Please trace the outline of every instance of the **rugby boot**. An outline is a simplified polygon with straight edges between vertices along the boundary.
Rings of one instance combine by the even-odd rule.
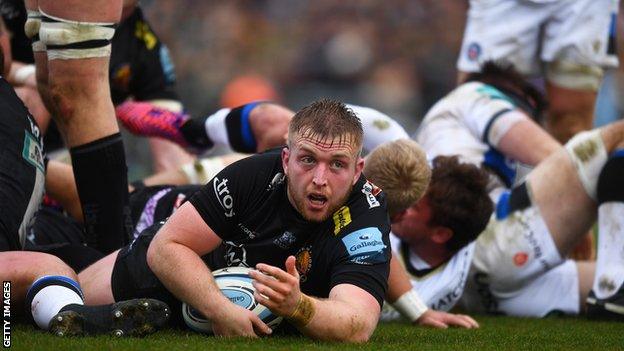
[[[134,299],[101,306],[90,306],[73,304],[65,307],[50,320],[49,332],[58,336],[76,336],[110,334],[117,337],[126,336],[141,336],[153,333],[165,326],[171,314],[168,306],[163,302],[153,299]]]
[[[586,301],[587,307],[587,317],[594,319],[617,320],[624,321],[624,288],[620,287],[618,291],[613,295],[605,299],[597,299],[592,289],[589,294]]]
[[[198,150],[190,145],[181,131],[181,126],[191,119],[187,114],[173,112],[167,109],[158,107],[150,103],[133,101],[127,101],[117,106],[115,109],[117,119],[132,133],[137,135],[162,138],[176,143],[192,153],[199,153],[206,150]]]

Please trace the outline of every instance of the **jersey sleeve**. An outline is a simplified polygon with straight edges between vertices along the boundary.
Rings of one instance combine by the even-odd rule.
[[[469,92],[476,95],[471,99],[466,99],[472,103],[464,105],[465,111],[460,112],[464,122],[473,135],[492,147],[497,148],[499,142],[506,132],[516,123],[525,118],[524,114],[517,110],[513,102],[505,95],[494,87],[488,85],[475,83],[466,88],[474,91]]]
[[[280,157],[274,153],[267,153],[247,158],[234,163],[224,169],[192,196],[189,201],[195,208],[206,223],[222,240],[237,240],[237,225],[257,204],[268,183],[266,181],[271,175],[273,170],[278,166]]]
[[[334,248],[334,262],[330,278],[330,289],[339,284],[352,284],[370,293],[378,302],[381,308],[388,287],[389,264],[391,255],[389,237],[390,225],[386,208],[384,195],[380,193],[373,195],[364,188],[367,184],[372,184],[367,182],[359,191],[360,198],[337,211],[333,216],[335,226],[334,231],[339,239]]]

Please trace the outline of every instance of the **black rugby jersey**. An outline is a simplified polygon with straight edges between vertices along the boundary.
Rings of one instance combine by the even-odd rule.
[[[175,90],[175,78],[174,67],[167,48],[158,38],[144,17],[141,9],[137,6],[133,13],[127,18],[122,21],[116,29],[112,42],[112,47],[110,61],[110,83],[112,100],[115,105],[121,103],[130,96],[137,100],[142,101],[160,99],[179,100]]]
[[[223,170],[189,200],[205,221],[223,240],[222,245],[203,258],[212,270],[230,266],[246,266],[253,267],[258,263],[265,263],[285,269],[285,260],[290,255],[295,255],[298,269],[301,276],[301,291],[315,297],[328,297],[331,288],[342,283],[352,284],[365,290],[375,297],[381,306],[387,287],[390,253],[389,233],[390,227],[384,194],[362,176],[357,181],[345,205],[324,222],[316,223],[307,221],[296,211],[287,198],[286,187],[287,180],[284,175],[279,151],[275,150],[239,161]]]

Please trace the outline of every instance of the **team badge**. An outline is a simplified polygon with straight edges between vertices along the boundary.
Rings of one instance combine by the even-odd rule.
[[[351,218],[350,211],[348,206],[343,206],[337,211],[333,214],[333,219],[335,226],[334,230],[334,234],[337,235],[340,231],[342,229],[351,223]]]
[[[307,274],[311,268],[312,262],[311,247],[306,247],[301,249],[300,249],[296,255],[296,268],[300,276],[300,281],[305,282],[307,279]]]
[[[362,189],[362,193],[364,194],[369,205],[369,209],[380,206],[380,204],[376,198],[376,194],[377,196],[381,191],[381,189],[369,181],[368,181],[363,185]]]
[[[482,51],[480,46],[478,43],[474,42],[468,46],[467,51],[467,56],[470,61],[476,61],[478,60],[480,56]]]
[[[525,265],[528,260],[528,254],[525,252],[518,252],[520,253],[516,253],[513,257],[513,260],[514,264],[518,267],[523,267],[521,266]]]
[[[112,85],[123,91],[128,91],[129,87],[129,84],[131,76],[131,69],[129,63],[124,63],[116,69],[112,75]]]

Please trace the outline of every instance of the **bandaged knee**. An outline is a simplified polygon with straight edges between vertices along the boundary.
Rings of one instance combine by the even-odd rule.
[[[587,65],[566,61],[561,60],[552,62],[547,65],[546,72],[546,76],[549,81],[561,87],[576,90],[584,90],[596,92],[599,88],[603,77],[603,69],[598,66]]]
[[[569,141],[565,146],[566,150],[574,164],[581,182],[588,196],[595,200],[597,199],[597,184],[600,173],[608,158],[607,152],[599,130],[584,132],[578,134]]]
[[[187,178],[190,184],[205,184],[209,181],[222,170],[225,166],[222,160],[218,158],[206,158],[202,159],[199,159],[192,163],[187,164],[183,165],[181,170]]]
[[[51,16],[45,13],[41,12],[41,24],[39,30],[39,35],[41,42],[45,45],[47,52],[48,60],[63,59],[63,60],[74,59],[79,59],[110,56],[111,47],[111,43],[115,30],[115,23],[80,22],[68,20]]]
[[[33,52],[42,52],[46,50],[46,46],[42,43],[40,39],[39,34],[41,23],[41,12],[34,10],[27,10],[27,19],[24,25],[24,31],[27,37],[31,39]]]

